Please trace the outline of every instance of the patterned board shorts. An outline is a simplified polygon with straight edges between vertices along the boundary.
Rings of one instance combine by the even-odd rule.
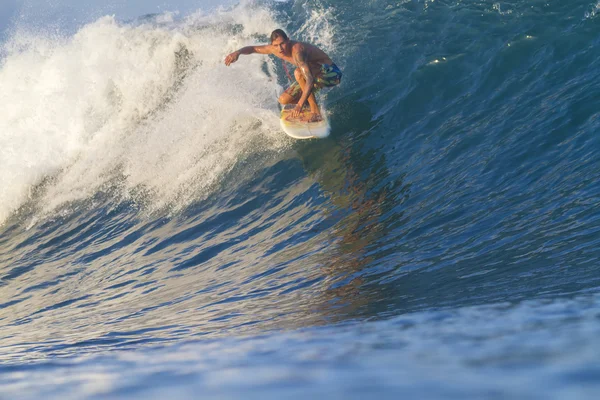
[[[317,76],[315,78],[312,92],[316,94],[324,87],[332,87],[340,84],[342,76],[341,70],[334,64],[329,65],[324,63],[321,68],[321,73]],[[302,97],[302,88],[298,82],[295,82],[284,91],[293,98],[297,102]]]

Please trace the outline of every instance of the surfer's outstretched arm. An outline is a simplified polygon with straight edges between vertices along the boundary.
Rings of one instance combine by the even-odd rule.
[[[247,46],[240,49],[228,55],[225,59],[225,65],[228,66],[233,63],[236,62],[241,54],[247,55],[255,53],[264,54],[272,54],[272,45],[263,45],[261,46]]]

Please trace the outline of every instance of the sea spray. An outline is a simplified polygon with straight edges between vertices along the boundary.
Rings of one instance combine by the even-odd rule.
[[[280,89],[269,58],[249,57],[228,69],[221,62],[227,51],[255,42],[277,25],[269,10],[247,2],[233,8],[209,14],[197,13],[175,28],[150,23],[131,25],[118,22],[114,17],[104,17],[83,27],[72,38],[18,29],[6,47],[8,54],[0,69],[1,101],[4,105],[0,115],[0,223],[31,197],[31,190],[49,176],[53,178],[38,203],[47,213],[62,203],[89,197],[120,170],[125,196],[142,186],[154,196],[156,208],[176,200],[184,204],[195,199],[225,171],[232,167],[256,135],[262,136],[261,148],[276,148],[287,143],[277,136],[276,93]]]

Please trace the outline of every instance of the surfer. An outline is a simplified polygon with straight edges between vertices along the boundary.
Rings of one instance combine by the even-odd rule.
[[[251,46],[244,47],[228,55],[225,59],[225,65],[229,65],[237,61],[241,54],[247,55],[255,53],[264,54],[271,54],[296,66],[294,74],[296,80],[277,100],[282,104],[297,104],[291,114],[292,118],[298,118],[301,114],[303,107],[308,100],[311,112],[309,122],[315,122],[323,120],[314,94],[322,88],[335,86],[340,83],[343,74],[340,70],[326,53],[314,45],[290,40],[285,32],[279,28],[271,33],[270,39],[271,45]]]

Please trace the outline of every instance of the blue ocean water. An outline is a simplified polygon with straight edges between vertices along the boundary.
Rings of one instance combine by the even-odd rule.
[[[5,398],[300,398],[304,397],[596,399],[600,391],[600,239],[599,74],[600,4],[592,1],[363,1],[294,0],[188,5],[133,15],[131,9],[53,8],[49,12],[26,3],[13,9],[0,52],[0,397]],[[257,55],[245,56],[228,68],[222,64],[226,54],[245,45],[265,42],[272,29],[284,28],[292,38],[316,43],[345,71],[342,84],[321,96],[333,127],[330,139],[294,142],[279,130],[277,95],[288,83],[280,61]]]

